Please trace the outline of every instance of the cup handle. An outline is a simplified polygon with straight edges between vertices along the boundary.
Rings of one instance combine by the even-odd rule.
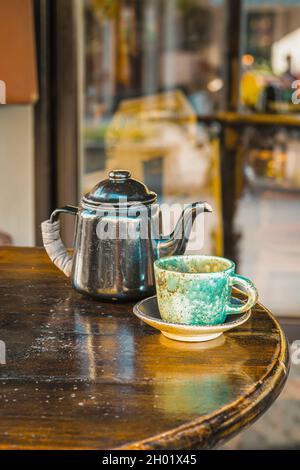
[[[246,289],[247,294],[248,298],[247,302],[243,305],[239,306],[234,305],[230,302],[226,306],[226,314],[237,314],[245,312],[252,308],[258,300],[258,293],[256,288],[252,281],[240,275],[236,275],[230,276],[230,286],[235,286],[233,285],[241,286]]]

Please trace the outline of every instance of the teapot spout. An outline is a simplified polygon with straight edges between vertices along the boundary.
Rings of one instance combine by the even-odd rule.
[[[192,228],[194,222],[198,214],[205,212],[213,212],[212,207],[206,202],[196,202],[187,206],[183,211],[176,224],[174,231],[167,237],[159,240],[158,245],[158,256],[161,257],[176,255],[180,255],[184,254],[189,238]]]

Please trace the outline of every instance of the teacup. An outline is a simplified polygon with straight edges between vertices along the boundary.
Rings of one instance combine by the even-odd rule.
[[[154,266],[158,305],[161,316],[166,322],[194,325],[216,325],[224,322],[228,314],[240,314],[252,308],[258,299],[258,294],[255,286],[250,280],[242,276],[235,274],[235,263],[225,258],[213,256],[189,255],[161,258],[155,261]],[[231,301],[231,288],[234,284],[245,289],[248,297],[247,302],[241,305],[234,305]]]

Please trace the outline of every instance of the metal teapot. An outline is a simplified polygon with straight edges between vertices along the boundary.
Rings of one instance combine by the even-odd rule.
[[[68,206],[55,210],[48,221],[42,223],[43,243],[50,258],[56,266],[64,272],[66,276],[71,277],[74,288],[78,291],[96,298],[111,300],[130,300],[142,298],[153,294],[155,290],[153,263],[159,257],[184,253],[194,220],[199,213],[213,211],[207,202],[195,202],[185,207],[172,233],[167,237],[161,237],[161,213],[157,201],[157,195],[151,191],[141,182],[132,178],[129,171],[116,170],[109,173],[109,178],[97,184],[91,191],[83,197],[79,208]],[[58,219],[60,213],[67,213],[77,216],[74,240],[74,252],[72,258],[67,252],[60,237],[60,223]]]

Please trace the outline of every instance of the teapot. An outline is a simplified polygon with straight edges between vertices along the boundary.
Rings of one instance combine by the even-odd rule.
[[[161,237],[162,217],[156,194],[148,189],[146,185],[131,177],[130,172],[125,170],[114,170],[109,173],[109,177],[99,183],[87,194],[82,198],[80,207],[66,206],[55,210],[47,221],[42,223],[42,233],[44,246],[52,262],[67,276],[72,278],[73,287],[82,294],[87,294],[95,298],[107,300],[132,300],[139,299],[155,294],[155,285],[153,263],[158,258],[171,255],[184,254],[194,221],[198,213],[213,211],[207,202],[197,202],[187,205],[182,212],[173,232],[167,237]],[[73,257],[69,255],[60,237],[60,225],[59,216],[62,212],[76,216]]]

